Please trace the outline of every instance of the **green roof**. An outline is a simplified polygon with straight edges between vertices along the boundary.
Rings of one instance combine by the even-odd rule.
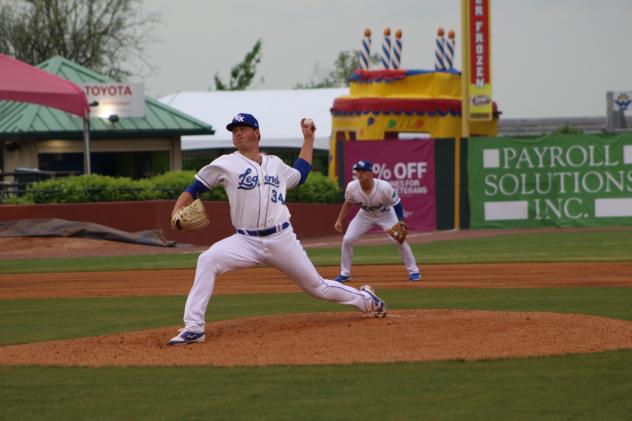
[[[124,117],[114,124],[108,120],[100,118],[90,118],[90,134],[91,138],[166,137],[188,135],[214,134],[214,130],[210,125],[149,97],[145,97],[145,117]],[[37,139],[44,139],[60,137],[67,139],[83,139],[83,119],[60,110],[35,104],[6,101],[0,101],[0,137],[16,139],[22,138]],[[90,83],[118,83],[109,77],[96,73],[78,64],[59,56],[55,56],[36,66],[65,79],[79,84]]]

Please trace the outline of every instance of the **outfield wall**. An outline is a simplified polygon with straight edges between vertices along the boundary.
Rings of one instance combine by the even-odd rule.
[[[393,183],[401,197],[413,230],[424,231],[454,228],[456,213],[460,220],[459,228],[596,227],[632,225],[632,134],[604,136],[582,135],[557,135],[526,139],[489,137],[475,137],[457,142],[452,139],[433,139],[379,142],[352,142],[340,149],[352,162],[360,158],[372,160],[379,176]],[[170,200],[32,205],[0,205],[0,221],[31,218],[55,218],[96,223],[131,232],[160,228],[168,240],[207,246],[233,233],[227,202],[203,202],[211,220],[210,226],[201,230],[185,232],[171,230],[169,218],[174,202]],[[300,239],[337,235],[333,228],[341,204],[288,203],[294,228]],[[346,180],[351,178],[350,164],[340,172]],[[455,164],[458,160],[460,166],[457,186]]]
[[[203,201],[211,223],[206,228],[193,231],[174,231],[170,225],[170,217],[175,201],[169,200],[148,201],[83,203],[61,204],[21,205],[0,205],[0,221],[40,218],[58,218],[74,221],[91,222],[129,232],[134,232],[152,229],[161,229],[167,240],[198,245],[209,245],[234,233],[230,220],[228,202],[217,202]],[[332,235],[338,235],[333,227],[341,207],[337,204],[288,203],[293,227],[299,239]]]
[[[468,165],[470,220],[470,228],[506,228],[547,226],[568,227],[598,227],[618,225],[632,225],[632,134],[605,136],[577,135],[554,135],[531,139],[499,138],[470,138],[468,144]]]

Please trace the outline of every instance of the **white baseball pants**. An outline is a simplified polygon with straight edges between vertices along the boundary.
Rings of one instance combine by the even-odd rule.
[[[186,301],[184,316],[185,329],[197,332],[204,332],[206,310],[213,292],[216,276],[226,272],[265,264],[279,269],[291,279],[304,291],[316,298],[347,305],[351,305],[363,312],[375,310],[373,301],[368,294],[351,287],[332,280],[325,279],[320,276],[290,226],[284,230],[264,237],[235,234],[214,244],[198,258],[194,283]]]
[[[351,221],[344,235],[341,250],[341,275],[350,276],[351,272],[353,252],[353,246],[356,241],[373,227],[378,226],[387,231],[398,222],[397,217],[393,208],[389,208],[389,211],[383,213],[377,217],[371,216],[366,212],[361,209]],[[410,246],[406,240],[401,244],[395,240],[392,241],[397,245],[400,255],[409,274],[419,272],[414,255]]]

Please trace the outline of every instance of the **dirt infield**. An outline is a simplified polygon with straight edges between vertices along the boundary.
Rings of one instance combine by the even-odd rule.
[[[407,274],[402,265],[366,265],[354,267],[351,285],[357,287],[369,282],[376,290],[418,288],[513,288],[595,286],[632,286],[632,262],[611,263],[549,263],[430,265],[423,267],[423,282],[407,282]],[[0,275],[0,299],[27,298],[128,296],[187,295],[194,276],[194,269],[175,270],[151,270],[104,272],[80,272]],[[277,269],[262,267],[226,273],[217,279],[214,295],[229,294],[250,294],[300,292],[299,288]],[[338,274],[339,267],[318,267],[322,276],[332,279]]]
[[[176,333],[177,326],[152,330],[78,339],[5,346],[0,347],[0,364],[9,365],[35,364],[68,366],[153,365],[216,365],[221,366],[283,364],[347,364],[351,363],[459,359],[469,360],[592,352],[632,347],[632,322],[573,314],[447,310],[392,311],[386,319],[367,318],[356,312],[305,314],[231,320],[208,324],[206,343],[182,347],[167,347],[165,342]],[[412,283],[406,280],[406,272],[401,265],[354,266],[352,286],[370,283],[378,290],[422,288],[507,288],[597,286],[632,286],[632,262],[614,263],[576,263],[431,265],[423,267],[424,281]],[[195,271],[188,269],[121,272],[107,272],[0,275],[0,299],[119,296],[187,295]],[[254,268],[226,274],[217,279],[215,294],[254,294],[288,292],[299,292],[298,288],[276,269]],[[0,244],[0,249],[41,254],[47,247],[54,253],[59,251],[59,241],[33,239],[30,250],[24,246],[26,242]],[[72,240],[72,253],[99,254],[99,240]],[[331,278],[337,274],[339,267],[319,267],[322,276]],[[119,244],[119,254],[136,253],[138,246]],[[116,246],[106,241],[104,247],[114,250]]]
[[[571,314],[448,310],[416,311],[395,311],[385,319],[366,318],[356,313],[317,313],[231,320],[214,323],[207,328],[207,342],[177,347],[165,345],[165,341],[175,332],[171,329],[159,329],[95,337],[0,347],[0,363],[13,365],[32,364],[67,366],[207,365],[232,366],[339,364],[459,359],[472,360],[583,353],[632,347],[632,322]]]

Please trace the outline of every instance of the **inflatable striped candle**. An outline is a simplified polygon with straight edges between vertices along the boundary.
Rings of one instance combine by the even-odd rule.
[[[390,33],[390,29],[386,28],[384,31],[384,37],[382,45],[382,49],[381,62],[384,69],[389,69],[390,65],[391,45]]]

